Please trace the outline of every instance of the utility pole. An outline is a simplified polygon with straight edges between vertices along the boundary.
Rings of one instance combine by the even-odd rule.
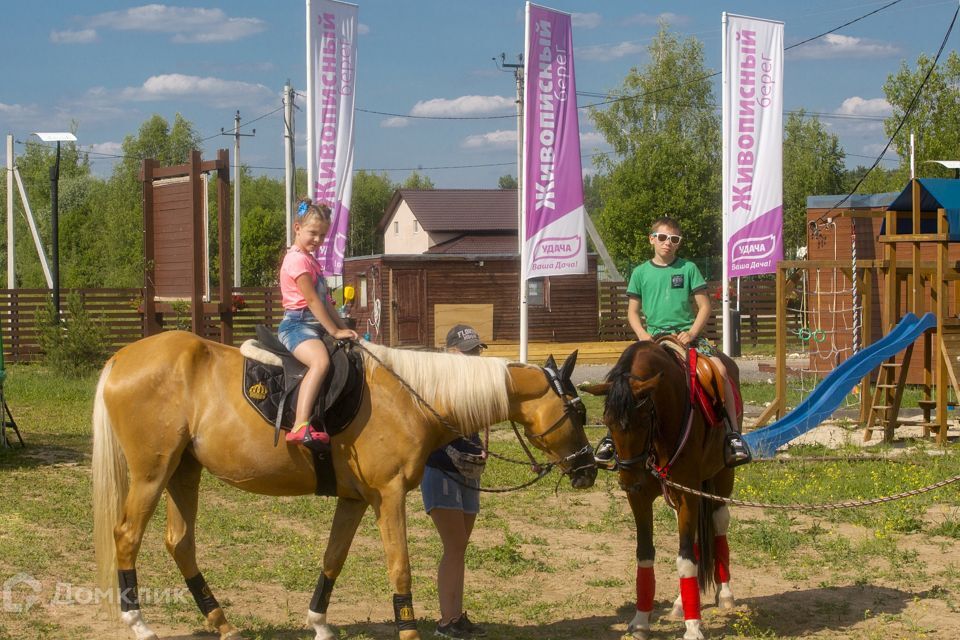
[[[233,135],[235,139],[234,150],[234,164],[236,168],[234,184],[234,226],[233,233],[234,279],[234,287],[241,287],[241,277],[240,266],[241,262],[240,241],[240,176],[241,172],[240,161],[240,137],[255,137],[255,128],[248,134],[240,134],[240,114],[238,109],[235,116],[235,128],[232,134],[226,132],[221,127],[221,135]]]
[[[293,212],[292,207],[295,200],[295,156],[294,151],[295,131],[293,114],[295,93],[288,79],[283,92],[284,116],[284,128],[283,132],[285,165],[285,209],[286,231],[286,245],[291,245],[293,241],[292,218]]]
[[[7,169],[6,181],[7,227],[7,289],[16,289],[15,272],[15,249],[14,226],[14,156],[14,138],[12,134],[8,134],[6,147]]]

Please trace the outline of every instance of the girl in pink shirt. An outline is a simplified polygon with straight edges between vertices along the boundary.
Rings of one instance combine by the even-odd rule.
[[[318,429],[311,424],[313,409],[330,367],[329,355],[321,338],[327,333],[337,339],[359,339],[356,332],[346,328],[328,300],[326,283],[322,273],[322,268],[314,255],[330,227],[330,209],[325,205],[315,206],[308,197],[300,200],[294,225],[295,241],[287,252],[281,265],[279,278],[284,316],[278,328],[278,338],[297,359],[308,367],[300,386],[294,426],[285,438],[287,442],[295,443],[328,445],[330,439],[323,427],[323,410],[318,411]]]

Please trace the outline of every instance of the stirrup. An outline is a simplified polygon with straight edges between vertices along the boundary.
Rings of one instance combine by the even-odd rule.
[[[742,437],[741,434],[735,431],[730,431],[725,434],[724,449],[724,457],[725,467],[732,468],[748,463],[752,461],[752,454],[749,447]]]

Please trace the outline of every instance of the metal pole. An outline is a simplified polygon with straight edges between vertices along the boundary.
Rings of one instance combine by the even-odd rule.
[[[726,193],[723,193],[721,214],[722,220],[722,273],[721,282],[722,316],[722,351],[729,355],[732,351],[732,334],[730,323],[729,271],[728,222],[728,214],[726,210]],[[729,123],[728,86],[729,80],[726,66],[727,56],[727,13],[723,11],[721,32],[722,46],[722,62],[724,66],[722,72],[722,100],[724,107],[722,111],[723,128],[722,143],[722,158],[723,188],[727,189],[729,168],[727,159],[728,147],[726,132]]]
[[[50,169],[51,191],[51,224],[52,246],[52,292],[54,308],[54,323],[58,324],[60,320],[60,296],[58,218],[58,187],[61,145],[57,140],[55,165]]]
[[[520,218],[518,228],[520,247],[520,337],[519,360],[523,363],[527,363],[529,334],[528,327],[529,306],[528,300],[527,268],[526,217],[524,207],[524,173],[523,158],[524,116],[524,70],[522,65],[515,69],[517,92],[517,133],[518,141],[517,145],[518,163],[518,210]]]
[[[7,134],[7,169],[6,183],[7,213],[7,289],[16,289],[15,272],[15,249],[14,226],[14,139],[12,134]]]
[[[313,37],[313,14],[312,0],[306,0],[306,51],[307,55],[306,66],[306,117],[307,121],[306,138],[306,159],[307,181],[306,192],[311,199],[316,199],[315,187],[316,173],[316,158],[314,149],[315,125],[315,118],[314,77],[316,64]]]
[[[241,178],[240,151],[240,135],[239,131],[240,123],[240,115],[238,110],[235,116],[234,143],[234,163],[236,167],[234,186],[233,236],[233,263],[234,268],[233,281],[234,287],[241,287],[240,216],[240,200]]]
[[[294,152],[293,104],[294,94],[289,79],[284,88],[283,98],[284,104],[284,132],[283,130],[285,165],[285,208],[286,242],[288,246],[292,244],[293,237],[292,232],[292,209],[295,198],[294,193],[295,183]]]

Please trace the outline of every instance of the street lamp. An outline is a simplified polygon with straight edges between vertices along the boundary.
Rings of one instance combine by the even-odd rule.
[[[51,275],[53,288],[52,294],[54,307],[54,323],[60,323],[60,296],[58,218],[58,186],[61,146],[61,142],[74,142],[78,139],[74,134],[67,132],[33,132],[42,142],[56,142],[56,158],[54,166],[50,170],[51,192],[51,199],[52,271]]]

